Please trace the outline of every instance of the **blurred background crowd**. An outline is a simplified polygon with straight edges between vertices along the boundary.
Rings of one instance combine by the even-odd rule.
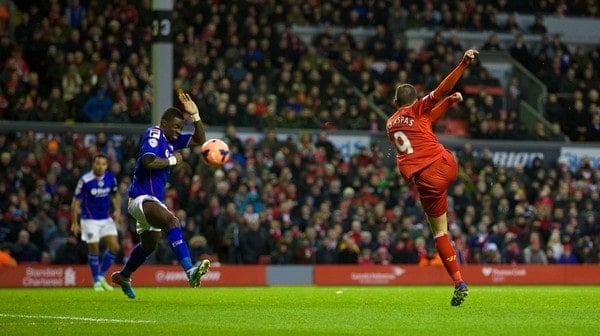
[[[547,85],[549,94],[544,117],[553,125],[553,132],[527,132],[519,119],[518,103],[523,89],[515,77],[499,88],[501,81],[479,64],[468,71],[457,89],[484,85],[494,89],[465,92],[468,100],[446,117],[466,122],[466,135],[479,138],[558,140],[562,131],[574,141],[600,141],[599,97],[600,46],[567,45],[558,34],[550,34],[542,15],[598,17],[598,4],[594,1],[486,1],[361,1],[175,1],[171,28],[174,41],[174,84],[192,93],[204,111],[214,111],[204,117],[209,125],[233,124],[238,126],[318,128],[338,119],[335,127],[342,129],[378,130],[384,121],[375,111],[390,112],[390,88],[397,82],[417,83],[422,92],[429,92],[452,67],[466,48],[474,47],[483,51],[506,51]],[[8,120],[114,122],[148,123],[151,119],[151,72],[152,12],[150,0],[123,0],[101,1],[63,0],[15,2],[8,12],[10,1],[2,0],[0,4],[0,118]],[[441,31],[489,32],[489,38],[481,45],[465,45],[454,35],[442,36]],[[405,32],[412,28],[439,32],[419,49],[409,48]],[[320,28],[310,41],[302,41],[292,26]],[[537,15],[532,23],[521,27],[515,18],[515,13]],[[375,34],[360,38],[353,35],[351,28],[375,29]],[[499,40],[497,34],[512,33],[514,40]],[[523,39],[532,35],[541,36],[537,39]]]
[[[384,121],[376,111],[391,112],[391,89],[398,81],[418,84],[421,93],[430,91],[457,62],[466,48],[455,36],[445,37],[439,32],[420,50],[408,48],[405,32],[409,29],[511,32],[515,41],[501,43],[492,32],[480,50],[505,50],[549,87],[544,117],[553,125],[553,133],[528,132],[519,120],[517,106],[523,89],[514,77],[505,88],[479,63],[466,72],[457,89],[471,86],[500,88],[495,94],[488,90],[466,93],[466,102],[449,110],[446,117],[466,122],[468,137],[486,139],[562,140],[562,132],[575,142],[600,141],[599,95],[600,45],[590,48],[565,45],[559,35],[549,35],[541,14],[599,18],[597,1],[383,1],[176,1],[172,16],[174,43],[174,87],[183,87],[197,101],[206,126],[225,126],[224,138],[233,150],[232,161],[219,169],[204,165],[196,150],[185,151],[186,163],[174,168],[167,194],[167,205],[180,218],[194,257],[208,256],[223,263],[347,263],[370,264],[407,263],[429,265],[439,263],[415,190],[398,176],[395,167],[385,166],[382,151],[375,144],[344,160],[327,137],[334,129],[381,131]],[[130,123],[150,124],[153,99],[150,48],[152,37],[151,0],[0,1],[0,120]],[[600,250],[600,171],[585,160],[574,172],[562,161],[508,169],[495,166],[485,149],[477,156],[469,143],[456,153],[460,167],[459,178],[450,190],[450,229],[461,263],[598,263]],[[137,151],[137,137],[97,133],[92,144],[84,141],[86,135],[72,130],[39,139],[33,131],[0,134],[0,250],[10,253],[18,262],[85,263],[87,256],[85,245],[69,234],[71,197],[77,180],[90,166],[90,158],[97,152],[107,153],[119,182],[126,214],[127,189]],[[122,261],[137,240],[130,217],[119,223]],[[294,31],[293,25],[319,27],[321,32],[306,44]],[[235,127],[254,127],[265,133],[264,139],[242,141]],[[171,264],[177,261],[164,243],[150,262]],[[285,140],[278,137],[277,128],[315,129]],[[373,27],[377,33],[367,39],[354,37],[349,27]],[[513,13],[538,14],[532,25],[523,27],[514,20]],[[529,44],[522,36],[539,33],[540,40]],[[498,13],[509,13],[505,22],[495,19]],[[333,27],[346,27],[336,34]]]

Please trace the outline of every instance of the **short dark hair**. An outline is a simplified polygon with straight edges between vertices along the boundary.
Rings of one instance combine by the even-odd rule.
[[[167,122],[169,122],[176,118],[184,120],[184,116],[182,111],[175,107],[169,107],[163,114],[161,118],[161,120],[163,120]]]
[[[396,88],[394,99],[394,103],[395,103],[397,107],[401,107],[410,105],[418,98],[416,90],[414,86],[410,84],[399,84]]]
[[[96,162],[94,161],[99,158],[103,158],[107,160],[108,162],[108,156],[104,153],[99,153],[95,154],[92,160],[92,162]]]

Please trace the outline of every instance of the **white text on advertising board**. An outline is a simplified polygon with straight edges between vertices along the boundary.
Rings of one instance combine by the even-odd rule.
[[[399,277],[407,271],[399,267],[394,267],[391,272],[353,272],[350,274],[352,282],[353,280],[361,284],[389,284],[396,280]]]
[[[41,268],[27,267],[22,281],[23,287],[67,287],[76,285],[76,273],[74,269],[70,267],[62,268]]]
[[[505,282],[506,278],[513,277],[527,277],[527,270],[524,268],[520,268],[502,269],[491,267],[482,267],[482,274],[487,277],[491,277],[493,283],[501,282]]]

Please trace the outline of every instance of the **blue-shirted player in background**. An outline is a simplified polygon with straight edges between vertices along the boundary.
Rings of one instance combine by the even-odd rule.
[[[121,271],[113,273],[111,277],[113,283],[120,286],[124,293],[131,299],[135,298],[135,294],[131,286],[131,274],[146,261],[147,257],[155,250],[161,236],[161,230],[165,230],[172,250],[186,273],[191,287],[200,287],[201,276],[208,272],[210,264],[208,260],[204,260],[195,268],[192,262],[187,244],[183,238],[179,220],[167,208],[164,203],[165,186],[172,166],[182,161],[182,155],[178,150],[191,146],[202,145],[206,139],[203,123],[200,118],[198,107],[188,95],[179,89],[178,96],[194,125],[194,134],[182,134],[184,123],[184,113],[175,107],[168,108],[163,114],[159,125],[148,128],[145,133],[141,142],[132,182],[129,188],[129,200],[128,211],[137,221],[137,231],[140,236],[140,243],[134,247],[128,260]]]
[[[96,154],[93,159],[91,171],[82,175],[78,182],[71,205],[71,211],[72,219],[71,230],[76,236],[81,232],[81,240],[86,242],[88,247],[88,261],[94,283],[93,287],[96,291],[113,290],[105,279],[105,273],[113,263],[116,254],[119,250],[118,235],[115,223],[120,217],[120,205],[121,199],[117,191],[117,182],[115,177],[108,169],[108,157],[103,154]],[[104,241],[106,248],[100,265],[100,238]],[[113,218],[110,214],[112,200]]]

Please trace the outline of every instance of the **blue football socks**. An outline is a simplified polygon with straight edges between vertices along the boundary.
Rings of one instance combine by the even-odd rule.
[[[182,235],[182,231],[180,227],[175,227],[170,229],[167,233],[169,242],[172,250],[176,256],[180,264],[184,269],[186,271],[192,268],[193,266],[189,252],[188,247]]]
[[[108,250],[106,250],[103,256],[102,261],[99,272],[99,276],[102,277],[105,275],[106,271],[110,268],[113,263],[115,259],[115,255],[111,252]]]
[[[94,282],[98,281],[99,273],[99,255],[95,254],[89,254],[88,257],[88,262]]]

